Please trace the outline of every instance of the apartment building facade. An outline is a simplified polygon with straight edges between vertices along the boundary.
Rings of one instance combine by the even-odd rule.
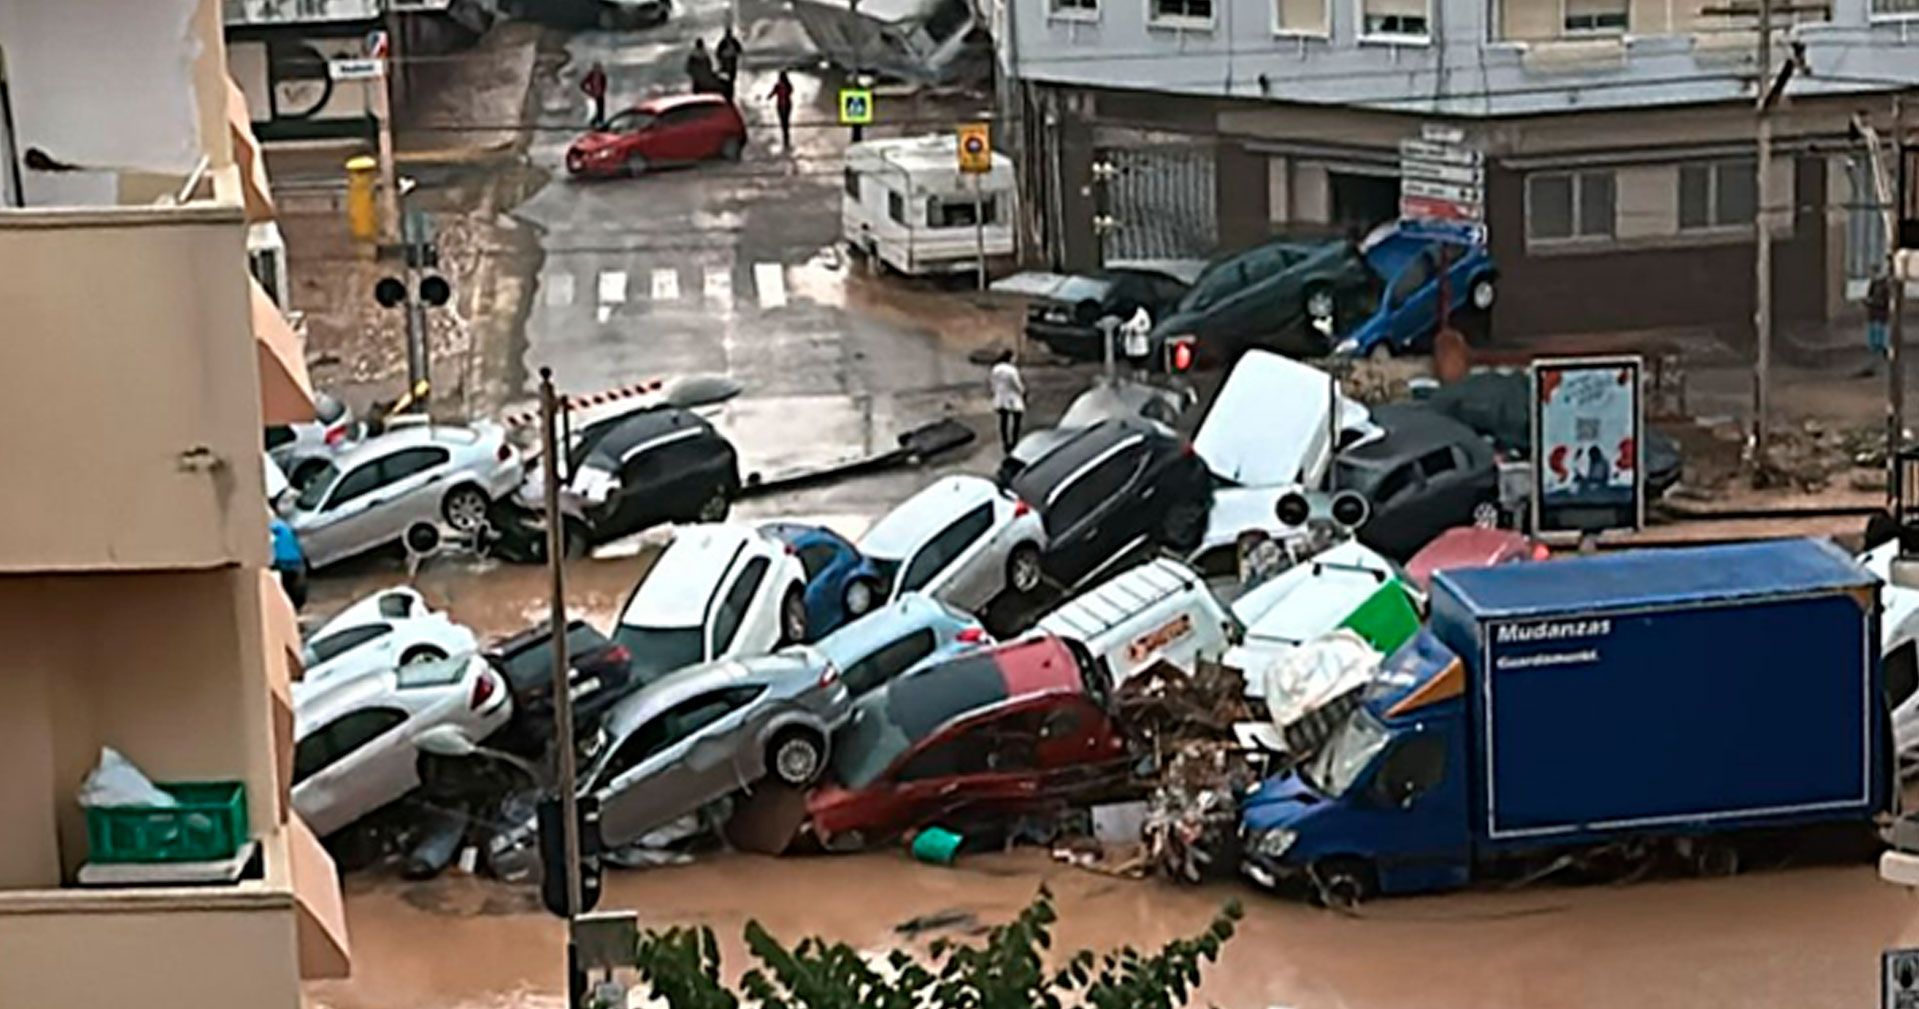
[[[1204,256],[1280,234],[1337,234],[1393,218],[1398,208],[1398,144],[1433,123],[1457,130],[1485,157],[1485,224],[1503,279],[1495,325],[1502,336],[1705,327],[1733,340],[1751,338],[1755,211],[1763,204],[1775,242],[1775,309],[1782,324],[1815,323],[1848,313],[1882,247],[1849,121],[1856,111],[1889,121],[1889,93],[1919,76],[1919,5],[1910,0],[1833,0],[1829,9],[1802,2],[1776,16],[1775,67],[1798,49],[1804,59],[1775,115],[1773,190],[1761,202],[1755,181],[1756,6],[1701,0],[1033,0],[1004,9],[997,39],[1002,77],[1017,83],[1028,245],[1043,260],[1080,268],[1104,258]],[[1120,170],[1103,194],[1091,173],[1095,161]],[[1102,235],[1091,224],[1102,205],[1114,226]]]
[[[242,96],[227,75],[219,0],[0,0],[0,156],[0,295],[7,337],[0,341],[1,454],[13,475],[0,497],[0,788],[0,1006],[292,1009],[302,1004],[302,978],[343,975],[349,964],[338,882],[331,860],[289,806],[293,720],[287,684],[298,671],[298,637],[292,609],[270,571],[260,427],[312,417],[301,342],[247,267],[247,229],[271,221],[274,204]],[[253,858],[235,882],[97,886],[78,789],[105,746],[118,750],[157,781],[241,781]]]

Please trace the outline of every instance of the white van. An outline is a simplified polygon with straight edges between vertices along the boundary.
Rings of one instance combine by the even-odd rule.
[[[987,261],[1013,256],[1016,189],[1012,160],[994,152],[990,172],[970,176],[958,170],[957,137],[950,135],[868,140],[848,146],[844,161],[843,238],[852,249],[903,274],[918,275],[976,270],[982,236]],[[985,223],[976,229],[976,207]]]
[[[1191,674],[1200,661],[1219,661],[1240,639],[1240,628],[1231,614],[1213,595],[1199,574],[1174,560],[1161,557],[1118,574],[1042,617],[1032,631],[1081,641],[1094,656],[1106,659],[1116,684],[1163,660]]]

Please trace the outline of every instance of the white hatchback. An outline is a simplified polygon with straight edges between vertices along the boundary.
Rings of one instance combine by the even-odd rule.
[[[306,681],[443,659],[476,650],[479,644],[472,630],[451,620],[447,614],[431,610],[418,591],[402,586],[377,591],[345,608],[308,637],[302,655]]]
[[[882,575],[884,603],[916,590],[963,610],[978,612],[1007,589],[1023,595],[1039,588],[1046,535],[1040,515],[1010,492],[979,476],[957,475],[941,478],[899,505],[877,522],[858,543],[858,549],[877,565]]]
[[[761,654],[809,639],[804,595],[805,573],[799,560],[783,542],[749,525],[718,523],[683,526],[638,584],[620,613],[611,637],[630,652],[635,684],[644,685],[682,667],[723,658]]]

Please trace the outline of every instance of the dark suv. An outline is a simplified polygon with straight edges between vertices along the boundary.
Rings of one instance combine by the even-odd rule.
[[[1162,545],[1184,552],[1196,548],[1202,540],[1211,502],[1211,474],[1186,441],[1160,424],[1140,418],[1125,417],[1105,420],[1074,433],[1010,477],[1009,486],[1021,500],[1040,512],[1049,539],[1042,562],[1048,577],[1063,586],[1072,587],[1113,568],[1140,551]]]

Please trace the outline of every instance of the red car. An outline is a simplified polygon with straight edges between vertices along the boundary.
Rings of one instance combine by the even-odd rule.
[[[654,98],[610,117],[602,126],[576,140],[566,154],[567,171],[574,176],[639,174],[664,165],[685,164],[718,157],[738,161],[746,142],[746,129],[736,106],[718,94],[682,94]]]
[[[1408,578],[1422,591],[1430,591],[1431,574],[1443,569],[1486,567],[1515,562],[1543,560],[1550,556],[1550,548],[1514,530],[1477,526],[1463,526],[1447,530],[1432,540],[1408,561],[1406,571]]]
[[[853,850],[919,826],[982,813],[997,816],[1058,802],[1078,792],[1099,788],[1126,766],[1129,748],[1108,713],[1110,673],[1079,645],[1058,638],[1040,637],[980,650],[894,681],[855,703],[853,716],[835,739],[831,780],[809,796],[808,809],[814,835],[828,850]]]

